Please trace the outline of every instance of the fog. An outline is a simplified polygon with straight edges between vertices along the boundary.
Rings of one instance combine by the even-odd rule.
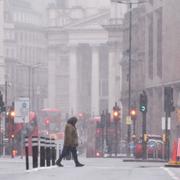
[[[40,134],[47,135],[56,135],[61,141],[64,126],[68,118],[75,115],[80,119],[78,127],[82,151],[85,152],[87,145],[94,150],[97,135],[99,139],[97,143],[101,151],[115,153],[125,153],[127,147],[138,141],[146,134],[154,134],[161,138],[162,134],[167,133],[167,118],[172,117],[172,139],[179,136],[180,120],[179,98],[180,94],[180,70],[180,53],[179,49],[180,35],[180,1],[159,0],[153,1],[120,1],[112,2],[108,0],[0,0],[0,69],[1,113],[5,114],[13,109],[19,113],[20,123],[27,123],[26,133],[24,133],[21,125],[13,119],[14,124],[6,125],[5,116],[0,125],[5,133],[17,130],[17,145],[22,140],[21,133],[31,135],[34,124],[30,122],[29,114],[37,116],[37,122]],[[26,100],[25,105],[21,106],[24,99]],[[117,117],[112,113],[117,110]],[[87,139],[93,140],[87,144]],[[3,132],[0,139],[3,140]]]

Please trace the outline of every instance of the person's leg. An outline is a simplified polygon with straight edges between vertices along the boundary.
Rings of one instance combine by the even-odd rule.
[[[77,150],[76,147],[72,147],[71,150],[72,155],[75,163],[76,167],[80,167],[85,165],[80,163],[79,163],[77,154]]]
[[[60,156],[56,162],[57,165],[59,166],[63,166],[61,163],[62,159],[65,157],[67,157],[65,156],[69,153],[70,149],[69,147],[64,146],[62,152]]]

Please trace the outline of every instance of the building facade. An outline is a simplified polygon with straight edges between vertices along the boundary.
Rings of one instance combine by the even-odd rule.
[[[147,127],[147,132],[150,134],[162,134],[162,119],[165,115],[164,108],[164,87],[169,86],[173,87],[174,93],[174,104],[176,108],[176,111],[171,113],[171,126],[172,138],[177,135],[178,120],[176,115],[179,105],[179,86],[178,82],[180,77],[178,69],[179,59],[179,53],[178,49],[179,45],[179,32],[175,32],[178,28],[180,24],[177,14],[179,13],[179,1],[170,2],[165,0],[163,1],[156,1],[150,0],[143,5],[140,5],[132,10],[132,43],[132,95],[131,106],[135,106],[139,110],[139,95],[144,89],[147,93],[148,97]],[[127,50],[128,35],[129,28],[124,30],[124,55],[122,61],[123,70],[123,75],[127,74],[126,64],[123,64],[125,62]],[[142,117],[140,112],[138,112],[138,116],[136,121],[137,127],[136,127],[138,136],[141,136],[142,126]],[[122,85],[123,89],[122,98],[124,98],[123,105],[127,108],[127,99],[125,98],[128,91],[127,83],[124,81]],[[128,13],[125,22],[128,23]]]
[[[15,1],[9,0],[5,1],[4,8],[5,8],[4,15],[5,13],[4,38],[4,52],[6,64],[6,77],[5,81],[7,82],[7,105],[9,105],[19,97],[30,97],[31,109],[37,111],[44,106],[44,101],[47,96],[47,64],[46,45],[47,43],[45,33],[44,26],[41,22],[41,15],[34,11],[31,7],[30,3],[23,0],[19,0]]]
[[[112,21],[110,9],[86,8],[86,9],[81,6],[70,6],[69,9],[68,3],[62,2],[55,5],[51,5],[48,10],[48,36],[49,82],[48,95],[49,99],[48,103],[50,107],[59,107],[64,114],[75,115],[81,112],[83,112],[91,116],[96,116],[107,110],[111,111],[116,101],[119,103],[120,97],[120,85],[121,71],[118,59],[120,59],[120,55],[119,51],[121,38],[118,32],[119,28],[119,23],[116,28],[109,20],[110,18],[112,23]],[[113,31],[115,35],[112,38]],[[115,37],[119,38],[117,42]]]

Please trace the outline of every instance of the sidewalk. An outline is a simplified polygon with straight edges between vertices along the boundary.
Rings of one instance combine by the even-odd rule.
[[[0,157],[0,174],[8,174],[21,173],[26,171],[25,168],[25,158],[21,159],[21,157],[10,158],[12,157],[10,156],[6,156],[4,157]]]
[[[139,159],[131,158],[127,158],[122,160],[124,161],[122,162],[162,162],[166,163],[168,161],[161,159]]]

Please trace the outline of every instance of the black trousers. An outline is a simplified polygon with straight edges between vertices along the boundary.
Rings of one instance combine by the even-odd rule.
[[[76,147],[66,146],[64,146],[61,154],[58,160],[57,159],[57,163],[60,163],[64,157],[66,157],[70,152],[72,154],[74,161],[76,165],[79,163],[77,155],[77,151]]]

